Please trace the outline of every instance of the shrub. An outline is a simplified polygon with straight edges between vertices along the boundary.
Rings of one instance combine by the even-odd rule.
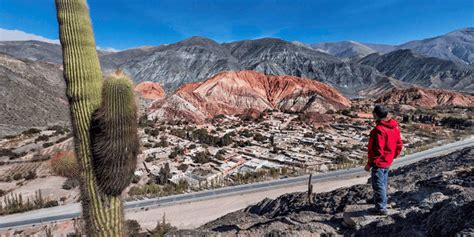
[[[23,135],[31,135],[36,134],[41,132],[41,130],[35,128],[31,128],[27,130],[22,132]]]
[[[208,163],[210,160],[211,154],[206,150],[207,151],[202,151],[198,152],[194,155],[193,160],[194,162],[204,164],[204,163]]]
[[[12,176],[13,180],[15,180],[16,181],[21,179],[22,178],[22,174],[20,173],[17,173],[13,174],[13,178]]]
[[[37,137],[34,142],[36,143],[40,141],[47,141],[49,140],[49,136],[45,135],[41,135]]]
[[[151,184],[147,184],[141,187],[135,186],[131,187],[129,191],[128,190],[128,195],[131,196],[148,195],[159,194],[160,190],[161,190],[158,184],[152,183]]]
[[[49,200],[51,201],[46,201],[48,202],[44,203],[43,208],[47,208],[52,207],[59,206],[59,202],[56,200]]]
[[[17,137],[17,135],[7,135],[2,138],[4,139],[9,139],[7,140],[13,139]]]
[[[49,159],[50,157],[46,155],[42,155],[42,154],[38,152],[39,153],[35,153],[32,158],[31,161],[33,162],[44,161]]]
[[[145,162],[150,162],[154,160],[155,158],[152,156],[147,156],[145,160]]]
[[[66,190],[70,190],[75,188],[76,187],[80,185],[78,184],[80,184],[78,179],[76,178],[67,178],[65,182],[63,183],[62,188]]]
[[[255,141],[262,142],[266,140],[267,138],[260,133],[255,133],[257,134],[254,134],[253,138]]]
[[[0,157],[5,156],[9,157],[13,157],[17,154],[16,153],[9,149],[4,148],[0,148]]]
[[[42,144],[42,147],[45,148],[49,147],[55,144],[51,142],[46,142]]]
[[[137,183],[140,181],[141,177],[136,175],[133,175],[131,182],[136,184]]]
[[[139,224],[136,220],[127,220],[126,223],[126,227],[128,235],[129,236],[138,236],[139,233],[141,228]]]
[[[31,180],[36,178],[37,176],[36,172],[34,171],[28,171],[28,173],[24,176],[25,180]]]
[[[51,163],[51,168],[54,174],[60,176],[74,178],[72,177],[77,177],[79,170],[79,166],[75,156],[73,152],[71,151],[60,151],[58,152],[52,156],[50,163]]]
[[[188,166],[189,165],[184,164],[180,164],[177,168],[179,170],[183,172],[185,172],[187,170]]]
[[[57,138],[56,144],[60,143],[65,141],[71,137],[69,134],[68,136],[62,137],[58,139]]]

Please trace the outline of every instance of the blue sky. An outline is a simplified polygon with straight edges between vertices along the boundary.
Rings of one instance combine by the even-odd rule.
[[[220,42],[267,37],[276,37],[291,41],[295,40],[307,43],[330,41],[353,40],[363,42],[397,44],[412,40],[436,36],[456,29],[474,26],[474,0],[312,0],[212,0],[154,0],[88,0],[97,43],[100,47],[109,47],[123,49],[146,45],[156,45],[175,42],[196,35],[208,37]],[[19,30],[53,39],[58,39],[58,32],[54,4],[54,0],[0,0],[0,28]]]

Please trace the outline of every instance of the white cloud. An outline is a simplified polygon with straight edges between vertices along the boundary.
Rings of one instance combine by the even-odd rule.
[[[105,48],[97,46],[96,45],[97,50],[99,50],[107,52],[119,52],[120,50],[110,47],[103,47]]]
[[[0,41],[26,41],[33,40],[45,42],[55,44],[60,44],[60,41],[57,39],[49,39],[42,36],[37,35],[28,33],[18,30],[11,30],[0,28]],[[97,46],[96,48],[99,50],[107,52],[117,52],[121,50],[109,47],[101,47]]]
[[[0,41],[24,41],[33,40],[45,42],[54,44],[58,44],[60,43],[58,39],[50,39],[40,36],[28,33],[18,30],[9,30],[0,28]]]

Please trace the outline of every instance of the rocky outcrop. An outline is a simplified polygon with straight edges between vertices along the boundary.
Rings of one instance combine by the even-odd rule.
[[[151,100],[155,100],[165,98],[166,94],[164,90],[159,83],[151,82],[147,81],[145,82],[139,83],[139,84],[135,86],[134,91],[139,93],[140,96],[145,99]]]
[[[66,97],[66,93],[65,82],[63,78],[63,73],[59,65],[52,64],[27,60],[20,60],[4,54],[0,54],[0,133],[0,137],[6,135],[15,134],[33,127],[42,127],[56,124],[69,125],[69,116],[68,101]]]
[[[408,105],[425,108],[441,107],[450,106],[454,106],[469,107],[474,105],[474,96],[457,92],[445,90],[433,89],[429,89],[417,87],[412,88],[402,89],[396,88],[390,91],[379,98],[375,103],[394,104],[401,104]]]
[[[231,213],[208,223],[198,229],[207,233],[211,231],[220,235],[265,236],[316,236],[414,236],[469,236],[474,234],[474,182],[474,173],[471,165],[474,160],[474,149],[471,147],[446,155],[425,160],[391,171],[389,181],[389,198],[392,208],[386,217],[375,216],[367,217],[367,209],[370,205],[365,201],[371,198],[372,192],[370,185],[356,185],[351,187],[338,189],[327,193],[314,194],[312,204],[308,200],[307,193],[292,193],[283,195],[274,200],[267,199],[236,212]],[[345,218],[348,222],[353,221],[354,227],[343,223]]]
[[[202,122],[217,115],[235,115],[248,113],[249,109],[260,111],[276,109],[285,112],[318,112],[323,113],[328,110],[339,110],[350,106],[350,101],[331,86],[312,80],[289,76],[271,76],[252,71],[242,71],[238,72],[223,72],[203,82],[191,83],[180,87],[177,92],[167,98],[152,105],[150,118],[174,118]]]

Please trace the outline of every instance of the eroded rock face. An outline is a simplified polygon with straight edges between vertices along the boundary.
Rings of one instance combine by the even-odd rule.
[[[473,106],[474,102],[474,96],[457,92],[445,90],[435,89],[430,89],[415,87],[417,88],[399,89],[397,88],[392,90],[379,98],[375,103],[396,104],[402,104],[426,108],[431,108],[441,106]]]
[[[212,232],[226,236],[269,236],[274,233],[283,236],[382,236],[470,236],[474,233],[474,173],[472,167],[474,160],[474,149],[471,147],[443,156],[428,159],[391,171],[389,181],[389,201],[392,207],[387,217],[375,216],[371,218],[360,217],[362,221],[357,222],[358,228],[350,228],[344,225],[344,211],[353,210],[365,213],[367,208],[372,205],[365,203],[372,195],[370,185],[356,185],[351,187],[338,189],[330,192],[315,194],[313,204],[309,203],[306,193],[291,193],[283,195],[275,199],[265,199],[258,203],[236,212],[231,213],[204,225],[198,229],[207,233]]]
[[[323,113],[329,110],[337,110],[349,107],[351,102],[331,86],[312,80],[289,76],[271,76],[252,71],[246,71],[234,72],[230,71],[221,73],[205,81],[187,84],[181,87],[172,95],[165,100],[152,105],[151,118],[170,118],[190,120],[194,122],[201,122],[220,114],[229,115],[245,114],[250,109],[258,111],[271,110],[275,109],[286,112],[316,112]]]
[[[148,81],[140,83],[136,86],[135,85],[134,91],[139,93],[141,97],[145,98],[146,99],[155,100],[165,98],[166,94],[164,90],[159,83],[152,82]]]

